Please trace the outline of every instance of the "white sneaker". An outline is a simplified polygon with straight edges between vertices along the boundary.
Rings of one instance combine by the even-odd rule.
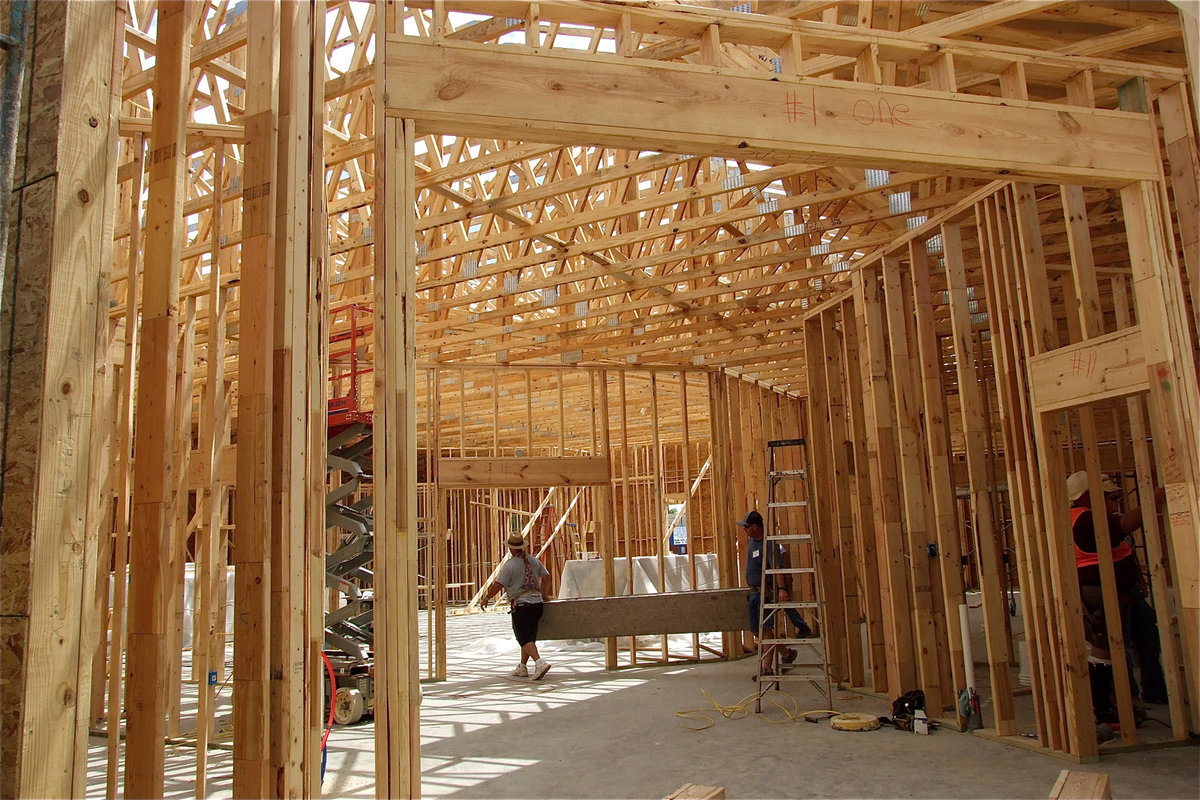
[[[536,662],[534,671],[531,677],[534,680],[539,680],[549,671],[551,664],[544,659],[540,659]]]
[[[514,677],[525,678],[529,677],[529,673],[526,664],[522,663],[512,670],[509,674]]]

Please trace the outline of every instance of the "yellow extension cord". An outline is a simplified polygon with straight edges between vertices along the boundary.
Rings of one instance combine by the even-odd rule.
[[[721,705],[702,689],[701,693],[725,719],[739,719],[754,715],[770,724],[784,724],[804,718],[811,714],[839,714],[835,710],[819,709],[800,712],[796,700],[788,694],[781,692],[774,692],[790,700],[790,708],[765,693],[761,694],[762,699],[779,709],[784,715],[784,719],[771,719],[760,712],[756,714],[751,709],[751,704],[760,697],[760,693],[756,692],[750,694],[731,705]],[[674,712],[679,719],[705,722],[699,727],[684,725],[688,730],[701,731],[714,726],[717,722],[708,714],[713,710],[705,707]]]

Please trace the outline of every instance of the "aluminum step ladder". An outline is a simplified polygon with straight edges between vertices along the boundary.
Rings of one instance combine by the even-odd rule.
[[[824,631],[825,602],[819,567],[820,551],[809,501],[810,491],[806,442],[801,438],[769,441],[767,447],[768,480],[766,513],[763,541],[764,558],[760,591],[759,632],[766,634],[765,622],[774,621],[770,637],[759,638],[756,713],[761,711],[762,694],[771,689],[780,689],[784,682],[810,682],[824,693],[829,709],[833,703],[827,638]],[[766,592],[778,582],[791,586],[788,599],[784,602],[776,592]],[[799,627],[792,621],[798,616],[803,621]]]

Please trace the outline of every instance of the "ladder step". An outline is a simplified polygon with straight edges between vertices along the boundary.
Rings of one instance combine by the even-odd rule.
[[[768,447],[770,448],[796,446],[801,446],[805,445],[805,439],[801,438],[792,438],[794,439],[772,440],[768,442]]]
[[[767,508],[778,508],[801,507],[806,507],[809,503],[806,501],[785,501],[783,502],[771,502],[767,503]]]
[[[774,568],[765,570],[766,574],[774,575],[779,574],[808,574],[815,573],[815,568],[807,567],[800,567],[790,568]]]
[[[806,470],[783,470],[770,472],[768,476],[773,479],[796,478],[801,478],[806,476]]]
[[[819,647],[823,648],[823,640],[817,636],[811,636],[803,638],[773,638],[760,640],[760,644],[764,646],[777,645],[792,645],[811,646],[815,648]]]
[[[822,605],[817,602],[790,601],[781,603],[767,603],[762,605],[762,609],[807,609],[818,608]]]
[[[794,681],[825,682],[826,676],[823,672],[819,674],[800,675],[785,673],[778,675],[769,675],[765,674],[758,677],[758,681],[762,683],[769,683],[779,681]]]

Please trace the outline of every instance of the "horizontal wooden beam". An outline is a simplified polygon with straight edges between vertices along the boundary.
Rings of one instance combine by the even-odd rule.
[[[535,55],[464,43],[437,42],[401,37],[389,43],[387,114],[416,119],[420,133],[442,133],[691,152],[798,163],[835,163],[927,171],[932,174],[964,174],[1118,186],[1159,175],[1148,115],[883,86],[852,85],[815,79],[736,75],[683,64],[635,64],[609,57],[545,52]]]
[[[1135,326],[1080,343],[1057,349],[1029,359],[1029,383],[1033,405],[1039,413],[1057,410],[1150,390],[1140,327]]]
[[[607,637],[747,630],[749,623],[746,589],[724,589],[600,598],[583,598],[549,601],[545,603],[539,627],[539,640],[606,638]]]
[[[439,482],[442,489],[475,488],[509,488],[607,484],[609,480],[609,466],[607,457],[569,457],[565,458],[443,458],[439,460]]]

